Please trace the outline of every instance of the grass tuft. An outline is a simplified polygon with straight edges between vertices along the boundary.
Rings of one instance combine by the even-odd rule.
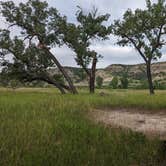
[[[159,151],[161,147],[159,141],[155,140],[147,140],[144,135],[135,132],[111,129],[109,129],[99,124],[97,125],[86,118],[86,112],[92,108],[116,107],[153,109],[155,111],[166,108],[166,102],[165,93],[160,92],[155,96],[152,97],[144,92],[123,91],[117,92],[113,91],[107,96],[103,97],[98,94],[90,95],[84,92],[79,95],[65,95],[63,96],[57,93],[52,89],[23,89],[16,91],[4,90],[3,88],[0,95],[0,165],[7,166],[16,166],[20,165],[29,166],[42,166],[40,165],[49,166],[53,165],[60,166],[114,166],[128,166],[132,165],[151,166],[155,166],[159,165],[159,159],[160,155]]]

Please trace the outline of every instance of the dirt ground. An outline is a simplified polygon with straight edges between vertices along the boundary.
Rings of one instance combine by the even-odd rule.
[[[92,117],[96,122],[100,122],[105,124],[106,125],[114,127],[119,127],[127,129],[131,129],[131,130],[143,133],[148,136],[153,137],[157,137],[161,139],[162,140],[166,140],[166,114],[161,112],[156,114],[149,114],[141,112],[138,112],[134,110],[127,110],[125,109],[121,110],[116,109],[112,110],[92,110],[90,113]]]

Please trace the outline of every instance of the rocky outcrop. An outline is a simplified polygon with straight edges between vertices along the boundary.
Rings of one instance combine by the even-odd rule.
[[[127,74],[130,79],[137,80],[145,80],[146,78],[146,68],[144,64],[128,65],[117,64],[113,64],[103,69],[98,69],[96,73],[96,76],[101,76],[103,79],[105,84],[108,84],[112,79],[115,76],[121,77],[124,74],[122,73],[127,73]],[[75,84],[80,85],[82,86],[87,84],[87,80],[86,75],[80,68],[70,67],[65,67],[65,69],[73,80],[74,80]],[[153,79],[161,82],[165,82],[166,84],[166,62],[158,62],[160,63],[156,63],[152,64],[152,69]],[[51,73],[53,73],[60,74],[56,68],[52,68],[54,69],[49,69]]]

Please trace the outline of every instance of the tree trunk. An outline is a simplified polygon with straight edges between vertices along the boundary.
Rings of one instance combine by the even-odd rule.
[[[90,74],[89,81],[89,91],[91,94],[95,93],[95,83],[94,79]]]
[[[58,84],[54,83],[51,84],[53,85],[60,90],[61,94],[66,94],[65,90]]]
[[[67,73],[56,58],[48,49],[49,48],[45,48],[46,53],[49,55],[56,65],[63,75],[68,83],[72,93],[75,94],[77,94],[78,93],[71,79]]]
[[[48,78],[46,78],[39,76],[41,77],[35,76],[31,77],[31,75],[29,79],[28,77],[26,78],[28,82],[31,82],[35,80],[38,80],[46,82],[49,84],[50,84],[54,85],[58,90],[59,88],[59,90],[62,94],[66,94],[65,90],[63,89],[66,89],[64,85],[64,88],[63,85],[59,84],[59,83]]]
[[[151,67],[151,61],[149,61],[146,63],[147,71],[147,76],[148,80],[149,88],[150,95],[153,95],[154,94],[154,90],[152,78]]]
[[[66,94],[65,90],[64,89],[60,84],[55,81],[49,80],[51,79],[46,79],[47,83],[54,85],[55,87],[59,89],[59,90],[62,94]]]
[[[89,87],[90,93],[93,93],[91,94],[95,93],[95,83],[96,69],[97,60],[96,55],[95,55],[93,59],[92,66],[90,73],[89,82]]]

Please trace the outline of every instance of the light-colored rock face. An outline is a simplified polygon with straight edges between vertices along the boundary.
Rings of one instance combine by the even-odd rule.
[[[156,63],[158,64],[154,64],[153,63],[152,68],[154,74],[162,73],[162,72],[166,74],[166,63]]]
[[[139,77],[141,78],[142,76],[146,77],[146,66],[143,64],[140,64],[136,65],[112,65],[108,66],[105,70],[106,70],[112,74],[113,75],[120,75],[120,73],[127,72],[129,76],[130,77],[134,79],[139,79]],[[159,62],[161,63],[156,63],[152,64],[152,74],[154,79],[156,80],[156,78],[165,79],[166,77],[166,62]]]
[[[119,76],[119,77],[125,72],[127,72],[130,79],[136,80],[145,79],[146,79],[146,67],[144,64],[132,65],[124,65],[118,64],[116,65],[111,65],[107,67],[104,69],[98,69],[96,73],[96,77],[99,76],[103,78],[104,84],[108,84],[113,78],[115,76]],[[159,80],[163,82],[166,82],[166,62],[159,62],[161,63],[156,63],[152,64],[152,68],[153,80]],[[81,81],[77,81],[79,80],[79,76],[75,74],[76,73],[74,72],[79,70],[79,68],[69,67],[67,67],[65,68],[70,77],[79,85],[87,85],[88,81],[87,80],[89,79],[85,78],[85,79]],[[57,69],[51,69],[50,72],[52,74],[60,74]]]
[[[106,70],[100,69],[102,70],[98,70],[96,73],[96,76],[98,76],[102,77],[104,82],[110,82],[113,78],[113,77],[110,73],[105,71]]]

